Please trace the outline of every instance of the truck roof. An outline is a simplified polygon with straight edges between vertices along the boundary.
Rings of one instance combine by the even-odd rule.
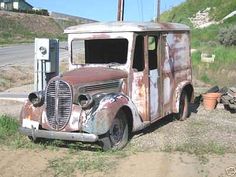
[[[159,31],[188,31],[191,29],[187,26],[182,24],[174,23],[167,23],[141,22],[95,22],[97,23],[92,23],[79,25],[66,28],[64,32],[68,34],[71,33],[96,33],[115,32],[132,32]]]

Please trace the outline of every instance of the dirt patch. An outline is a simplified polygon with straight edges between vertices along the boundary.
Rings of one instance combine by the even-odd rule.
[[[1,173],[0,174],[1,177],[12,177],[16,176],[20,177],[41,176],[48,176],[44,173],[47,169],[49,160],[59,156],[59,155],[63,155],[62,153],[58,153],[44,150],[45,151],[39,150],[10,150],[5,148],[1,148],[3,149],[0,149],[0,154],[1,158],[0,159],[0,169]],[[50,174],[49,170],[47,173]]]
[[[221,176],[226,176],[226,169],[230,167],[236,167],[236,154],[227,154],[224,156],[218,156],[210,155],[206,157],[208,162],[204,163],[196,156],[183,153],[172,153],[152,152],[147,153],[139,153],[135,155],[129,156],[128,158],[121,160],[114,176],[117,177],[129,176],[130,177],[141,177],[145,176],[152,177],[199,177],[206,176],[210,177]]]
[[[236,154],[225,154],[224,156],[214,155],[209,155],[205,157],[204,161],[200,159],[197,156],[178,152],[172,153],[154,152],[152,151],[147,153],[139,152],[122,158],[116,159],[116,167],[108,169],[106,172],[93,172],[89,171],[83,172],[77,169],[72,173],[68,172],[66,176],[75,176],[79,177],[84,176],[90,176],[97,177],[102,176],[106,177],[110,176],[119,177],[140,177],[144,176],[153,177],[199,177],[206,176],[210,177],[221,176],[227,176],[228,168],[236,168]],[[0,169],[1,173],[0,176],[9,177],[20,176],[63,176],[58,169],[55,169],[56,165],[56,159],[60,160],[67,156],[75,160],[79,155],[75,154],[71,156],[67,151],[61,150],[57,151],[41,150],[10,150],[1,148],[0,151]],[[64,173],[73,166],[73,163],[70,164],[66,163],[61,163]],[[81,165],[85,165],[86,162],[81,161]],[[92,152],[88,152],[88,159]],[[110,158],[114,158],[114,156],[110,156]]]

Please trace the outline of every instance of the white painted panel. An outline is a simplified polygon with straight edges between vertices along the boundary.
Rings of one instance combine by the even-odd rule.
[[[23,119],[22,126],[22,127],[26,128],[30,128],[31,130],[32,127],[36,129],[37,131],[39,128],[39,122],[34,121],[27,119]]]
[[[158,113],[158,101],[159,97],[158,92],[158,70],[156,69],[152,70],[150,70],[150,111],[151,117],[152,119],[157,117],[159,116]]]
[[[164,104],[166,104],[170,101],[171,87],[170,78],[168,77],[164,79]]]

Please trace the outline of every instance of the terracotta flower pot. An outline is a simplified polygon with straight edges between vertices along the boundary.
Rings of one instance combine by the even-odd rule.
[[[215,109],[216,106],[219,99],[221,95],[221,93],[206,93],[208,94],[203,94],[203,105],[206,110],[211,110]]]

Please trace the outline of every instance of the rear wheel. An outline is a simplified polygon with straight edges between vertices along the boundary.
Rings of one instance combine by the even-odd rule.
[[[121,109],[117,114],[115,118],[113,119],[112,124],[108,132],[102,137],[100,137],[100,142],[103,150],[110,150],[108,149],[118,150],[124,148],[128,142],[128,125],[127,120],[125,114]]]
[[[180,97],[179,104],[179,113],[176,114],[176,119],[179,120],[183,121],[184,120],[188,117],[189,117],[189,101],[188,96],[186,92],[186,91],[183,90]]]

